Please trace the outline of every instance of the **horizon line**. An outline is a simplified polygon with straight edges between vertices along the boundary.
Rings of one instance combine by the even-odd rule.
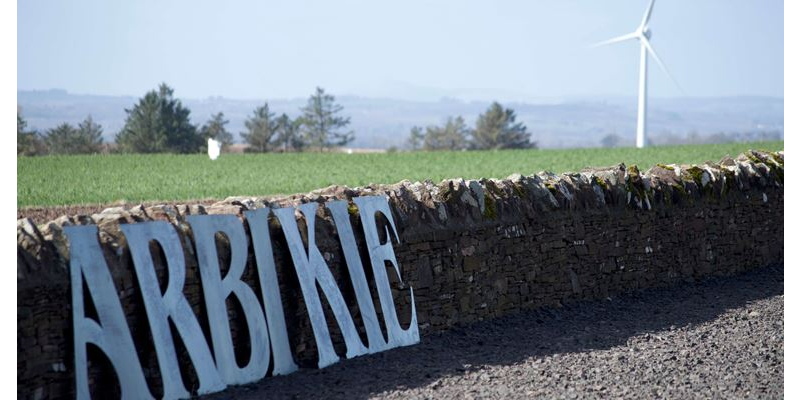
[[[636,94],[600,94],[543,96],[531,96],[527,98],[506,99],[488,98],[464,98],[457,95],[448,95],[444,94],[435,99],[430,100],[416,99],[405,96],[396,97],[353,94],[353,93],[338,94],[330,93],[339,98],[357,98],[377,100],[390,100],[423,103],[436,103],[455,100],[467,103],[493,102],[518,103],[549,101],[571,101],[591,99],[596,100],[601,100],[605,98],[635,98]],[[651,96],[650,100],[705,99],[740,98],[761,98],[785,100],[784,96],[756,94],[736,94],[734,95],[692,95],[670,96]],[[182,96],[175,96],[179,99],[188,100],[206,100],[215,99],[245,101],[300,101],[305,100],[309,97],[294,96],[290,97],[232,97],[220,95],[209,95],[204,97]],[[41,93],[54,92],[77,96],[117,97],[122,98],[130,97],[137,98],[144,95],[122,94],[86,93],[73,92],[62,88],[34,89],[23,89],[17,88],[17,95],[24,92],[31,93]],[[475,89],[451,89],[455,90],[477,90]]]

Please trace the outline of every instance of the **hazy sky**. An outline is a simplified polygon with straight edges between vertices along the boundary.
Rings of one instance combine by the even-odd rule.
[[[18,2],[17,83],[20,90],[60,88],[74,93],[140,95],[164,80],[176,89],[178,97],[286,98],[307,96],[318,85],[335,94],[415,98],[451,93],[477,93],[502,99],[574,96],[635,95],[637,90],[639,47],[634,41],[601,48],[588,48],[592,43],[635,30],[646,7],[646,0],[432,1],[286,1],[282,2],[25,0]],[[651,23],[653,46],[689,96],[760,95],[783,97],[783,2],[774,0],[661,0],[656,2]],[[651,96],[682,95],[652,61],[650,69]]]

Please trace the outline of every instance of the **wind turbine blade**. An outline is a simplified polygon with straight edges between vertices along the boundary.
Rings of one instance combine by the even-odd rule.
[[[649,42],[646,38],[641,38],[641,42],[643,43],[647,50],[653,57],[664,72],[677,88],[684,94],[686,93],[683,89],[673,77],[665,65],[661,60]]]
[[[651,0],[646,11],[644,15],[641,23],[639,27],[640,30],[642,30],[650,19],[655,0]]]
[[[592,47],[598,47],[607,45],[624,41],[634,39],[638,37],[638,34],[635,32],[627,34],[623,35],[604,41],[600,42],[599,42],[591,46]]]

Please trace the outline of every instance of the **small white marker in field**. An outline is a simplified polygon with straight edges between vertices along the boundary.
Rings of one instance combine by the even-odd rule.
[[[221,143],[212,138],[208,138],[208,154],[211,160],[216,160],[219,156],[220,155]]]

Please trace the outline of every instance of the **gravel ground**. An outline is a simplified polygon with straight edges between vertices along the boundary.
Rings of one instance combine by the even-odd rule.
[[[559,309],[534,311],[476,324],[423,338],[419,345],[340,362],[323,370],[303,370],[288,376],[267,378],[255,384],[231,388],[208,398],[403,398],[461,399],[466,398],[664,398],[783,398],[784,307],[783,286],[783,265],[758,269],[742,275],[664,289],[651,289],[602,301],[577,303]]]

